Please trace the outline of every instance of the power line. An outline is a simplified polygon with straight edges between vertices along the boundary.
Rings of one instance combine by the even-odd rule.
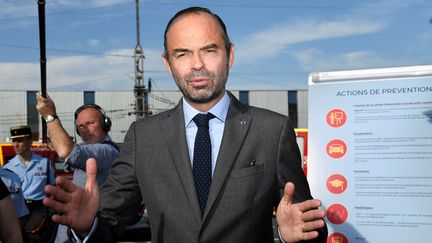
[[[121,6],[131,5],[133,3],[127,3],[125,4],[116,4],[108,6],[103,6],[87,8],[77,9],[68,11],[56,12],[46,13],[46,16],[65,15],[73,14],[78,13],[85,12],[89,12],[102,9],[108,9],[117,8]],[[7,22],[19,20],[32,19],[38,17],[35,15],[29,15],[27,16],[23,16],[11,18],[0,19],[0,23],[3,22]]]
[[[348,9],[359,10],[377,10],[400,9],[411,9],[415,10],[420,9],[428,9],[432,8],[432,6],[425,5],[423,6],[405,6],[401,5],[397,6],[393,5],[391,6],[387,5],[379,6],[346,6],[334,5],[326,6],[322,5],[312,6],[290,5],[282,5],[260,4],[256,5],[244,4],[205,4],[205,6],[212,7],[230,8],[234,8],[265,9],[294,9],[292,10],[301,9],[316,9],[321,10],[325,9],[332,10],[344,10]],[[101,6],[84,8],[67,11],[55,12],[47,13],[46,16],[65,15],[108,9],[117,8],[124,6],[128,6],[134,4],[131,2],[129,3],[115,4],[107,6]],[[177,6],[196,5],[196,3],[188,3],[166,2],[145,2],[141,5]],[[26,16],[23,16],[11,18],[0,19],[0,23],[3,22],[7,22],[34,18],[38,17],[35,15],[30,15]],[[8,9],[6,5],[1,7],[4,9]]]
[[[88,84],[95,83],[103,81],[107,81],[116,79],[124,77],[123,75],[119,76],[114,76],[104,77],[97,79],[89,80],[78,83],[76,83],[68,85],[53,87],[53,89],[64,89],[73,88],[75,86],[85,85]]]
[[[102,53],[86,51],[69,50],[57,49],[47,48],[48,51],[53,52],[69,53],[80,54],[92,55],[103,56],[122,57],[133,58],[134,56],[132,55],[116,54]],[[13,48],[30,49],[39,50],[39,47],[31,46],[19,45],[3,43],[0,43],[0,46],[8,47]]]
[[[361,9],[366,10],[377,10],[400,9],[419,9],[432,8],[432,6],[405,6],[401,5],[397,6],[393,5],[389,6],[390,5],[374,6],[346,6],[334,5],[326,6],[322,5],[314,6],[289,5],[280,5],[260,4],[256,5],[244,4],[205,4],[205,6],[213,7],[234,8],[245,8],[264,9],[262,8],[271,9],[320,9],[341,10],[352,9],[357,10]],[[169,2],[161,3],[150,3],[148,2],[143,5],[175,5],[179,6],[190,5],[194,5],[194,3],[173,3],[175,2],[167,3]]]
[[[261,4],[257,5],[239,4],[206,4],[206,6],[229,8],[255,8],[264,9],[262,8],[271,9],[370,9],[374,10],[401,9],[423,9],[432,8],[432,6],[361,6],[357,7],[353,6],[314,6],[288,5],[281,5]],[[46,14],[47,15],[64,15],[100,10],[109,10],[113,8],[118,8],[124,6],[128,6],[134,4],[131,2],[129,3],[115,4],[108,6],[102,6],[78,9]],[[121,57],[133,58],[133,55],[113,54],[75,50],[71,50],[55,49],[49,48],[48,51],[53,52],[65,53],[80,54],[104,56]],[[182,5],[180,6],[191,4],[191,3],[162,2],[156,3],[144,2],[143,5],[158,5],[162,6],[166,5],[171,6]],[[40,49],[37,47],[4,43],[0,43],[0,46],[12,48],[31,49]],[[10,21],[38,17],[35,15],[31,15],[27,16],[23,16],[14,18],[0,19],[0,23]],[[8,5],[4,4],[4,6],[0,6],[7,9]],[[23,4],[18,6],[24,6]],[[432,19],[430,21],[432,24]]]

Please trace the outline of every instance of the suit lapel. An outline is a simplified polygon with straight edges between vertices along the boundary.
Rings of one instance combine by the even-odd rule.
[[[173,163],[176,169],[184,191],[190,203],[192,212],[197,218],[198,222],[201,221],[201,213],[196,194],[191,165],[186,139],[185,130],[184,118],[182,105],[182,101],[180,101],[176,108],[169,112],[164,122],[161,122],[161,130],[164,131],[163,135]]]
[[[224,132],[213,178],[208,198],[206,210],[203,217],[206,217],[210,208],[212,207],[217,197],[229,176],[229,174],[234,163],[241,148],[250,126],[252,119],[251,117],[243,113],[248,107],[240,103],[234,96],[230,94],[231,98],[231,102],[227,117],[225,124]]]

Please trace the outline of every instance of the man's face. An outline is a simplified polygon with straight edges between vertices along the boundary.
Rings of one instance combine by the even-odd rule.
[[[101,122],[100,113],[97,109],[93,108],[86,108],[79,113],[76,120],[77,128],[79,132],[79,135],[85,143],[90,144],[99,143],[107,133],[103,130]]]
[[[175,80],[177,85],[187,100],[192,103],[202,104],[211,102],[215,103],[223,97],[229,71],[232,65],[234,57],[234,48],[232,45],[228,55],[222,35],[222,30],[216,20],[206,13],[200,13],[198,14],[189,14],[181,17],[174,22],[167,33],[167,50],[169,57],[163,56],[166,66]]]
[[[16,138],[12,139],[13,143],[14,150],[17,155],[23,155],[26,153],[30,152],[31,150],[32,141],[30,137],[25,137],[21,138]]]

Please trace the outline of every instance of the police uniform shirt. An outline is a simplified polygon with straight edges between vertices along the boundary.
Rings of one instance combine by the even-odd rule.
[[[4,183],[10,193],[10,195],[11,199],[16,211],[16,216],[19,218],[28,215],[29,212],[25,203],[22,191],[21,182],[19,177],[14,172],[1,168],[0,169],[0,177],[1,179]]]
[[[48,159],[33,153],[27,168],[24,164],[20,159],[18,155],[9,161],[4,167],[16,173],[19,177],[21,181],[24,198],[27,200],[42,200],[45,196],[44,187],[48,184],[55,184],[54,170],[50,164]],[[47,183],[47,173],[49,171],[49,180]],[[50,166],[49,170],[46,168],[49,164]]]

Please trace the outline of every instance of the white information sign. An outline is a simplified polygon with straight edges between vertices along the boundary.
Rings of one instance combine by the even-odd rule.
[[[308,177],[314,197],[323,200],[323,206],[327,211],[326,222],[329,229],[328,243],[342,243],[389,242],[393,243],[420,242],[431,242],[432,222],[432,65],[313,73],[309,76],[309,134]]]

